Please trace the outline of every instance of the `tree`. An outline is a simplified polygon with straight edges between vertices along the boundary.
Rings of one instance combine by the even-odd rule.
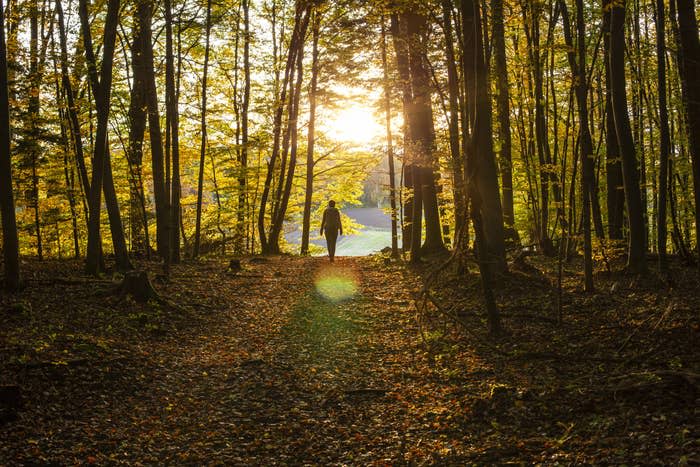
[[[10,133],[7,48],[5,38],[5,17],[2,2],[0,2],[0,206],[2,217],[4,270],[4,285],[6,289],[14,291],[20,287],[21,283],[19,260],[19,242],[16,222],[12,178]]]
[[[302,72],[302,65],[304,42],[310,18],[311,4],[301,0],[297,0],[295,7],[294,25],[288,50],[284,75],[276,105],[273,126],[272,152],[268,164],[264,186],[260,201],[260,208],[258,216],[258,230],[262,252],[266,254],[276,254],[280,252],[279,241],[290,193],[296,162],[296,125]],[[277,186],[274,190],[275,195],[271,203],[270,224],[269,234],[265,227],[265,222],[269,198],[273,188],[272,184],[276,171],[278,175]],[[284,135],[282,135],[285,108],[287,117]]]
[[[576,0],[577,55],[574,51],[568,9],[564,0],[560,1],[566,43],[569,48],[568,55],[577,104],[579,121],[579,157],[582,162],[582,169],[581,186],[583,203],[582,210],[582,217],[584,240],[584,273],[585,289],[588,293],[593,291],[592,252],[591,236],[591,211],[592,199],[595,195],[595,185],[593,145],[589,126],[587,98],[588,94],[588,80],[586,75],[585,26],[583,18],[583,5],[581,0]]]
[[[95,99],[97,114],[97,132],[95,140],[89,199],[88,243],[86,263],[86,271],[90,274],[97,274],[100,268],[101,256],[100,222],[101,212],[101,197],[103,186],[110,216],[110,226],[118,268],[125,270],[131,268],[126,249],[111,173],[107,126],[109,118],[113,71],[113,61],[120,0],[109,0],[104,32],[103,57],[99,77],[94,55],[86,0],[81,0],[79,4],[83,39],[87,62],[89,79]]]
[[[661,271],[666,271],[668,267],[667,252],[667,204],[670,143],[670,134],[668,120],[668,112],[666,95],[667,91],[666,83],[665,36],[665,8],[663,0],[656,0],[656,47],[657,69],[660,135],[658,214],[657,223],[658,228],[657,241],[657,246],[659,258],[659,267]]]
[[[130,173],[130,219],[132,238],[132,251],[142,252],[150,258],[150,245],[148,223],[142,174],[143,146],[145,132],[147,124],[148,92],[148,66],[146,61],[151,45],[146,42],[150,40],[150,32],[151,3],[144,1],[139,1],[134,10],[134,23],[131,49],[132,83],[130,95],[129,118],[129,140],[128,157]]]
[[[405,139],[405,149],[408,153],[404,157],[412,167],[413,196],[411,220],[411,262],[418,262],[424,253],[432,253],[444,250],[437,196],[436,182],[435,135],[431,99],[431,83],[427,63],[427,46],[426,42],[427,20],[425,14],[414,6],[405,8],[398,16],[398,33],[405,44],[408,61],[408,82],[410,86],[410,100],[404,112],[407,121]],[[425,215],[425,241],[422,245],[422,216]],[[403,51],[399,48],[397,52],[397,60]]]
[[[312,54],[311,77],[309,89],[309,114],[306,163],[306,182],[303,213],[302,228],[301,254],[309,254],[309,249],[310,224],[314,171],[315,124],[316,118],[316,99],[319,69],[319,49],[318,45],[319,39],[321,15],[317,7],[313,9],[312,30]]]
[[[391,125],[392,117],[392,108],[391,104],[392,100],[391,87],[389,76],[385,18],[382,14],[381,21],[381,48],[383,79],[384,102],[385,124],[388,165],[389,167],[389,179],[391,219],[391,239],[392,257],[396,258],[399,257],[398,242],[398,229],[397,220],[398,216],[396,198],[396,180],[393,141]]]
[[[610,0],[603,0],[603,20],[602,24],[604,49],[603,59],[605,74],[605,136],[606,158],[606,181],[607,191],[606,195],[608,219],[608,234],[610,239],[617,240],[623,239],[623,231],[625,204],[625,197],[621,157],[616,132],[612,101],[612,82],[610,72],[610,65],[611,15]]]
[[[205,32],[205,50],[202,79],[201,126],[201,136],[200,155],[198,176],[196,214],[196,222],[194,243],[193,258],[199,257],[201,230],[201,221],[205,160],[207,145],[207,85],[210,47],[211,25],[211,0],[208,0],[206,9]]]
[[[698,27],[693,0],[675,0],[677,8],[678,22],[678,34],[681,50],[679,68],[682,84],[685,115],[685,122],[687,126],[688,144],[693,170],[693,191],[695,203],[695,214],[694,218],[695,224],[696,242],[700,242],[700,40],[698,36]],[[697,264],[700,268],[700,260]]]
[[[501,175],[502,207],[503,211],[503,221],[505,225],[505,237],[512,242],[519,242],[519,236],[515,228],[512,169],[512,157],[511,150],[512,146],[510,122],[510,98],[504,34],[503,0],[491,0],[492,20],[492,41],[494,60],[494,67],[495,75],[501,78],[496,80],[497,94],[498,135],[500,142],[499,164]]]
[[[644,221],[635,148],[630,125],[627,103],[624,66],[625,62],[624,52],[625,46],[625,0],[609,3],[611,19],[610,56],[610,77],[612,106],[618,145],[622,158],[622,168],[629,228],[628,255],[627,265],[630,270],[636,272],[643,272],[646,268],[645,235],[646,231]]]
[[[164,239],[164,248],[166,273],[171,262],[179,263],[180,259],[180,239],[178,227],[179,226],[181,186],[180,177],[180,156],[178,94],[176,90],[173,42],[173,32],[172,5],[171,0],[164,0],[164,12],[166,40],[166,161],[165,181],[167,204],[167,221],[164,235],[168,238]],[[171,162],[170,171],[166,166]],[[168,148],[171,152],[168,158]]]
[[[463,67],[464,79],[467,84],[467,98],[469,105],[468,113],[470,121],[471,134],[466,134],[462,136],[472,142],[470,152],[464,156],[467,171],[474,180],[466,179],[479,193],[480,202],[472,205],[472,209],[478,208],[480,212],[480,223],[483,230],[482,250],[479,254],[482,262],[492,264],[494,272],[500,272],[506,269],[504,226],[492,136],[492,116],[488,90],[488,69],[485,59],[481,13],[478,3],[471,0],[461,0],[462,30],[465,54]]]

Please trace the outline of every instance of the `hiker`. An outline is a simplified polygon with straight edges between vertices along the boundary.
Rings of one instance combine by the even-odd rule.
[[[323,235],[325,234],[330,261],[334,262],[335,251],[338,234],[342,235],[343,233],[341,219],[339,210],[335,206],[335,201],[330,200],[327,207],[324,211],[321,225],[320,234]]]

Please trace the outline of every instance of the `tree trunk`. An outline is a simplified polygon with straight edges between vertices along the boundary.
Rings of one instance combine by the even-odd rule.
[[[173,45],[173,31],[172,8],[171,0],[165,0],[164,4],[166,36],[166,122],[169,122],[171,157],[171,171],[166,171],[166,187],[167,185],[167,178],[171,173],[171,183],[170,190],[165,190],[168,197],[167,238],[167,245],[165,261],[166,273],[171,262],[180,263],[180,239],[178,227],[179,223],[181,190],[179,144],[179,121],[178,96],[176,90]]]
[[[665,8],[663,0],[656,0],[656,41],[658,92],[659,106],[660,140],[659,171],[659,183],[657,229],[657,243],[659,267],[661,271],[666,272],[668,268],[667,251],[667,202],[670,144],[670,136],[668,121],[668,112],[666,95],[665,24]]]
[[[451,0],[442,0],[442,21],[444,30],[447,74],[448,80],[449,112],[448,122],[450,157],[453,175],[454,210],[455,214],[455,231],[457,236],[465,228],[467,212],[466,199],[466,192],[464,184],[464,175],[463,160],[460,154],[459,125],[460,112],[459,107],[459,77],[457,72],[452,24],[452,10],[453,6]]]
[[[409,142],[413,149],[415,162],[414,177],[414,197],[411,260],[418,261],[423,253],[432,253],[444,250],[440,220],[436,186],[435,133],[433,123],[430,76],[428,71],[425,38],[427,27],[427,18],[423,14],[412,11],[401,13],[400,20],[406,22],[410,79],[412,94],[411,108],[408,114]],[[422,228],[420,216],[421,208],[425,219],[425,242],[421,247],[420,243]]]
[[[129,160],[130,170],[129,182],[130,186],[130,218],[132,245],[132,250],[149,256],[147,217],[145,217],[145,197],[142,191],[142,177],[143,143],[147,121],[147,69],[144,57],[144,50],[150,46],[144,43],[145,38],[141,17],[144,13],[142,5],[145,2],[140,2],[134,13],[134,23],[131,55],[132,75],[132,87],[130,95],[129,120],[129,144],[127,156]],[[147,13],[146,21],[150,21],[150,14]]]
[[[470,113],[472,120],[471,151],[475,151],[466,162],[470,176],[474,177],[475,189],[479,191],[481,216],[483,227],[485,250],[479,253],[487,261],[493,264],[493,271],[498,273],[506,270],[504,224],[498,182],[498,176],[493,148],[491,107],[488,91],[488,72],[483,45],[481,13],[478,3],[468,0],[461,0],[464,42],[465,51],[469,49],[474,52],[465,58],[464,69],[465,81],[472,82],[474,87],[468,97],[473,109]],[[470,163],[475,166],[470,168]]]
[[[391,85],[388,72],[388,61],[386,31],[385,19],[382,15],[381,22],[382,46],[382,64],[383,76],[384,98],[385,124],[388,163],[389,169],[389,180],[390,194],[392,253],[392,257],[399,258],[398,241],[398,229],[397,220],[398,216],[396,198],[396,178],[394,160],[394,155],[391,124],[392,119],[391,96]]]
[[[12,168],[11,159],[8,78],[8,69],[7,48],[5,38],[5,20],[2,2],[0,2],[0,208],[2,216],[4,273],[4,287],[12,292],[20,288],[21,283],[19,261],[19,245],[16,221],[12,177]]]
[[[594,192],[595,179],[593,163],[594,159],[593,147],[588,118],[588,108],[587,104],[588,86],[585,61],[585,27],[583,19],[583,9],[582,0],[576,0],[577,49],[573,48],[573,39],[567,5],[564,0],[559,0],[562,16],[565,39],[568,50],[567,54],[572,74],[572,85],[575,89],[579,121],[579,157],[582,162],[581,188],[582,192],[582,219],[584,239],[584,283],[586,292],[593,292],[592,259],[591,228],[591,198]],[[578,53],[578,63],[577,59],[575,49]]]
[[[631,130],[628,111],[625,81],[625,57],[624,53],[625,43],[624,37],[625,13],[625,0],[611,4],[610,68],[612,106],[618,143],[622,159],[622,167],[629,228],[628,268],[635,272],[644,272],[646,268],[645,245],[645,230],[635,148]]]
[[[399,24],[398,13],[392,13],[390,18],[391,22],[391,32],[396,56],[398,77],[400,82],[402,97],[403,129],[403,156],[402,171],[403,187],[406,194],[403,205],[402,246],[404,252],[409,251],[412,243],[413,206],[414,200],[413,194],[414,188],[413,178],[414,166],[411,146],[409,142],[408,115],[412,99],[412,93],[409,74],[408,45],[406,39],[405,24]]]
[[[71,136],[76,158],[76,164],[78,168],[78,174],[85,194],[87,195],[90,191],[89,181],[85,161],[79,118],[73,90],[68,68],[67,40],[66,36],[64,16],[61,3],[61,0],[56,0],[56,9],[58,16],[59,35],[61,52],[60,51],[61,74],[62,86],[66,96],[69,125]]]
[[[295,66],[296,78],[294,82],[290,84],[290,104],[288,112],[288,119],[283,154],[287,154],[286,145],[289,144],[289,163],[286,174],[282,169],[279,187],[283,188],[280,192],[276,215],[274,209],[269,238],[269,242],[275,254],[280,252],[279,241],[290,196],[297,162],[298,144],[298,118],[303,77],[303,65],[305,32],[308,27],[312,9],[311,5],[309,5],[304,16],[303,25],[303,32],[300,36]],[[284,163],[281,168],[284,169]]]
[[[248,198],[247,194],[248,186],[247,188],[248,143],[248,114],[250,98],[251,77],[250,68],[250,35],[249,0],[242,0],[241,4],[243,12],[244,30],[244,49],[243,56],[244,86],[240,117],[241,137],[239,161],[240,171],[238,179],[239,189],[238,200],[237,223],[238,237],[240,244],[238,248],[240,254],[243,250],[244,238],[247,238],[245,215],[247,211],[247,202]]]
[[[139,22],[138,26],[142,35],[144,72],[145,72],[146,103],[149,131],[151,155],[151,163],[153,182],[153,192],[156,214],[156,245],[159,256],[163,257],[166,250],[164,230],[167,223],[167,196],[165,188],[165,178],[163,144],[160,121],[157,90],[155,80],[152,34],[152,22],[153,4],[151,0],[140,0],[137,5]]]
[[[97,274],[100,268],[101,256],[100,222],[101,212],[101,196],[104,184],[111,181],[111,176],[105,177],[106,171],[112,169],[109,163],[108,126],[112,80],[112,71],[120,1],[116,0],[109,0],[104,32],[103,56],[99,78],[93,50],[87,7],[87,0],[81,0],[79,4],[82,32],[90,81],[96,104],[97,124],[89,197],[89,211],[88,244],[86,262],[86,271],[90,274]],[[130,269],[130,267],[121,225],[114,225],[113,221],[119,219],[118,205],[114,205],[108,196],[109,190],[105,190],[105,198],[109,209],[116,210],[116,215],[110,216],[114,249],[118,269]]]
[[[319,69],[318,62],[319,48],[318,50],[319,33],[321,16],[317,9],[313,10],[312,36],[312,56],[311,79],[309,91],[309,114],[306,163],[306,185],[303,214],[302,228],[301,255],[307,255],[309,251],[310,221],[312,200],[314,169],[315,120],[316,116],[316,98],[318,75]]]
[[[211,19],[211,0],[207,0],[207,4],[205,28],[205,48],[202,81],[201,125],[200,123],[201,133],[200,156],[199,164],[196,212],[196,218],[193,257],[195,258],[199,257],[201,229],[201,221],[203,194],[203,187],[205,164],[205,160],[207,145],[207,122],[206,118],[207,106],[207,89],[208,71],[210,47]]]
[[[603,29],[605,81],[605,130],[607,202],[608,222],[608,235],[611,240],[623,240],[623,232],[625,204],[625,196],[620,151],[617,139],[612,103],[612,83],[610,73],[610,26],[611,22],[610,7],[612,0],[603,0]]]
[[[519,244],[519,236],[515,227],[512,170],[512,165],[510,119],[509,88],[505,46],[503,8],[503,0],[491,0],[492,18],[492,41],[495,66],[497,94],[496,103],[497,104],[500,146],[499,162],[501,179],[503,218],[506,240]]]
[[[258,232],[263,254],[274,254],[279,253],[279,235],[282,225],[278,225],[279,219],[283,218],[285,209],[281,209],[283,203],[281,199],[273,199],[270,231],[268,236],[265,227],[266,213],[274,176],[280,157],[280,145],[282,133],[282,127],[285,104],[288,108],[288,119],[287,136],[292,118],[289,113],[294,107],[294,100],[293,75],[296,71],[297,56],[303,48],[303,44],[309,21],[309,6],[297,0],[293,32],[288,51],[284,77],[281,86],[273,123],[273,132],[272,151],[268,165],[263,191],[261,195],[258,219]],[[284,183],[284,164],[280,170],[279,184]],[[288,87],[292,87],[288,96]]]
[[[27,136],[29,140],[27,145],[29,161],[31,168],[31,196],[30,205],[34,212],[34,226],[37,244],[37,255],[39,260],[43,260],[43,251],[39,199],[39,188],[38,163],[40,149],[39,144],[39,131],[38,124],[40,116],[40,76],[38,63],[39,59],[39,32],[38,27],[39,15],[38,0],[31,0],[29,7],[30,35],[30,53],[29,76],[30,88],[29,93],[27,119]]]
[[[688,146],[693,168],[693,190],[695,205],[696,248],[700,253],[700,41],[698,35],[698,25],[695,13],[694,0],[676,0],[678,20],[678,34],[680,45],[680,58],[679,69],[683,86],[683,100],[685,111],[685,121],[687,128]],[[698,267],[700,267],[700,260],[697,261]]]

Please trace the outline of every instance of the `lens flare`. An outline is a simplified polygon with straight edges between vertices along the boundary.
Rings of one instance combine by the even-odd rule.
[[[316,291],[327,300],[334,302],[338,302],[350,299],[357,293],[358,286],[356,278],[351,270],[327,267],[321,269],[318,273],[315,281]]]

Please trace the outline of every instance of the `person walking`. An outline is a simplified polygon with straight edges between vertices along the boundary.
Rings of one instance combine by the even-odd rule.
[[[335,206],[335,201],[330,200],[326,209],[324,210],[322,220],[320,231],[322,237],[325,233],[330,262],[334,262],[336,244],[338,236],[343,234],[343,230],[341,221],[340,212]]]

